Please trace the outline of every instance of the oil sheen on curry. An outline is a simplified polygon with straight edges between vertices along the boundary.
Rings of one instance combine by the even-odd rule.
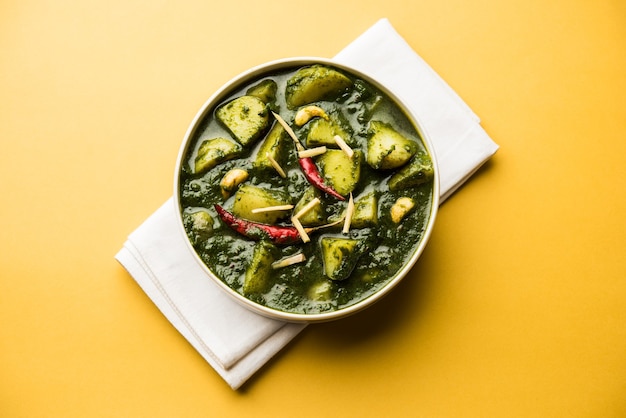
[[[205,116],[184,156],[180,178],[181,208],[185,230],[196,252],[212,273],[241,295],[266,307],[293,313],[312,314],[334,311],[354,304],[370,296],[391,280],[407,261],[422,239],[429,219],[433,196],[433,164],[418,132],[403,112],[388,96],[365,81],[328,65],[317,64],[292,68],[257,79],[232,94]]]

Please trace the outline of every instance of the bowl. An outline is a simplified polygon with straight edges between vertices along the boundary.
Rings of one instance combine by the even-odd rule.
[[[174,187],[178,224],[190,252],[206,274],[225,294],[247,308],[263,316],[290,322],[319,322],[339,319],[363,310],[390,293],[410,271],[424,250],[433,229],[439,202],[439,175],[432,143],[419,119],[401,99],[373,77],[347,65],[328,59],[313,57],[297,57],[272,61],[249,69],[227,82],[208,99],[194,117],[182,142],[176,164]]]

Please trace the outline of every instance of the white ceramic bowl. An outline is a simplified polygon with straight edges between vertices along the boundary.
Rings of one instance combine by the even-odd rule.
[[[370,306],[386,295],[407,275],[422,253],[428,241],[433,228],[439,203],[439,177],[436,159],[431,141],[419,121],[419,115],[415,115],[396,95],[374,78],[360,71],[329,59],[310,57],[298,57],[272,61],[252,68],[240,74],[225,84],[210,97],[199,110],[189,127],[180,148],[175,170],[174,193],[178,216],[177,221],[188,245],[188,249],[205,272],[208,280],[213,280],[224,292],[226,297],[230,297],[250,310],[267,317],[292,322],[321,322],[339,319],[360,311]],[[265,75],[269,75],[295,67],[305,66],[313,64],[322,64],[337,68],[348,74],[364,80],[377,88],[384,93],[400,107],[419,133],[425,146],[433,161],[434,170],[432,203],[428,220],[421,240],[403,266],[375,293],[352,305],[333,311],[312,314],[292,313],[271,308],[252,301],[228,286],[208,268],[194,249],[185,232],[181,210],[181,194],[179,177],[184,163],[185,156],[204,120],[209,117],[218,105],[238,90]]]

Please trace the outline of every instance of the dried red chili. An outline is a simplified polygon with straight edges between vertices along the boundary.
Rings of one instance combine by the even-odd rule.
[[[256,240],[266,238],[275,244],[292,244],[302,240],[297,228],[290,226],[282,226],[270,225],[246,220],[238,218],[216,203],[214,206],[220,219],[227,225],[235,231],[249,238]]]
[[[333,196],[338,199],[343,201],[346,198],[340,194],[325,182],[318,169],[314,161],[311,157],[299,157],[298,161],[305,177],[310,184],[322,191]],[[276,119],[294,141],[298,152],[302,151],[305,149],[289,125],[284,120],[281,116],[276,113],[272,112]]]
[[[335,197],[340,200],[345,200],[345,197],[340,194],[331,187],[327,185],[322,177],[319,172],[315,163],[311,157],[306,157],[304,158],[299,158],[298,161],[303,173],[310,184],[322,191]]]

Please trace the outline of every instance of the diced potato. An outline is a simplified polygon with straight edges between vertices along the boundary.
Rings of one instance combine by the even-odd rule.
[[[378,224],[378,198],[375,192],[370,192],[355,199],[354,204],[354,209],[350,223],[350,228],[362,228],[374,226]],[[345,217],[347,213],[345,209],[341,215],[330,215],[327,222],[335,222]]]
[[[208,212],[202,209],[192,211],[183,213],[183,220],[186,229],[192,242],[195,244],[209,237],[213,233],[214,220]]]
[[[307,147],[328,146],[326,147],[338,148],[333,136],[338,135],[347,143],[350,143],[350,136],[336,121],[323,119],[319,118],[312,121],[306,138],[306,143]]]
[[[247,95],[256,97],[262,100],[265,104],[272,102],[276,99],[277,85],[275,81],[270,79],[266,79],[249,88],[246,93]]]
[[[320,241],[322,252],[324,272],[327,277],[333,280],[341,280],[345,279],[349,276],[356,265],[360,254],[358,250],[360,246],[360,241],[355,239],[328,237],[323,237]]]
[[[331,282],[326,280],[315,283],[308,290],[307,295],[310,300],[321,302],[330,300],[332,295],[332,286]]]
[[[269,125],[269,112],[265,103],[257,97],[246,95],[235,99],[218,108],[216,112],[216,117],[232,134],[237,141],[245,146],[250,144],[262,136]]]
[[[243,184],[237,191],[233,197],[234,199],[232,210],[233,214],[238,217],[253,221],[271,224],[275,223],[280,219],[289,215],[289,211],[271,211],[254,213],[252,209],[274,206],[279,206],[291,204],[289,196],[284,193],[274,190],[259,187],[248,184]]]
[[[298,219],[303,226],[317,226],[326,223],[326,216],[322,204],[318,204],[310,209]],[[300,199],[296,204],[293,210],[294,214],[298,213],[304,206],[316,198],[320,199],[321,193],[317,188],[310,186],[305,191]]]
[[[194,173],[201,173],[209,170],[222,162],[235,158],[240,154],[242,150],[240,145],[226,138],[218,137],[219,138],[209,139],[204,141],[199,148],[197,155],[194,162]]]
[[[351,220],[351,227],[358,228],[362,228],[376,225],[378,222],[378,199],[375,193],[372,192],[358,198],[355,202],[355,206],[354,213]]]
[[[250,264],[247,268],[244,277],[243,294],[261,293],[267,291],[270,284],[270,277],[272,270],[271,265],[275,259],[276,247],[267,241],[261,240],[255,246]]]
[[[326,181],[340,194],[344,196],[347,195],[354,190],[360,178],[360,169],[362,157],[362,153],[357,149],[351,159],[341,150],[332,149],[319,156],[316,162],[319,164],[320,170]]]
[[[283,156],[283,150],[285,146],[287,137],[285,130],[279,123],[275,123],[263,141],[255,159],[253,166],[257,168],[270,169],[274,169],[269,158],[271,157],[280,164]]]
[[[417,143],[405,137],[388,124],[378,121],[372,121],[370,124],[370,132],[371,136],[368,140],[367,155],[367,161],[370,166],[375,169],[392,169],[400,167],[406,164],[418,150]]]
[[[287,105],[291,110],[303,105],[326,99],[333,99],[337,97],[347,89],[352,86],[352,80],[340,72],[327,66],[318,65],[303,68],[296,72],[287,82],[285,94]]]
[[[194,212],[185,214],[185,218],[186,222],[189,222],[191,230],[199,233],[206,234],[210,234],[213,229],[214,221],[209,213],[203,210],[199,210]]]
[[[390,214],[391,218],[394,223],[400,223],[404,217],[412,211],[415,206],[415,200],[409,197],[400,197],[393,205],[390,210]]]
[[[420,154],[413,158],[413,160],[407,165],[396,172],[389,180],[388,185],[391,191],[396,191],[425,183],[431,180],[434,174],[433,163],[429,156],[425,154]]]

